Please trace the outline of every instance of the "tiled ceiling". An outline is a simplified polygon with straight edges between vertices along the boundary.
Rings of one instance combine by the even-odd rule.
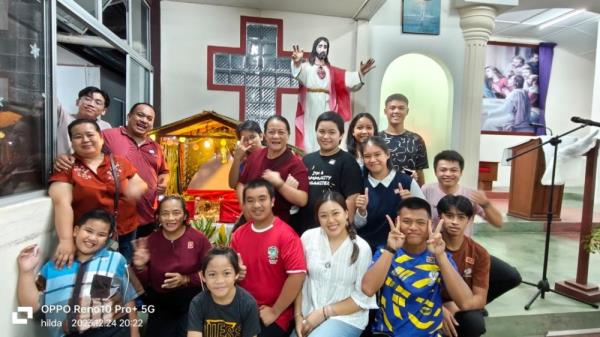
[[[591,59],[595,59],[595,54],[597,39],[598,22],[600,19],[600,15],[594,12],[584,11],[572,17],[544,29],[540,29],[539,25],[547,20],[557,16],[565,15],[575,10],[572,8],[553,8],[549,9],[535,9],[505,12],[496,18],[496,25],[493,33],[493,37],[498,38],[507,38],[528,39],[546,42],[553,42],[574,54]]]

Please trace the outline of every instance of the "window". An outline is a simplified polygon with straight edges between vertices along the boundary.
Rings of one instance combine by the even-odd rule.
[[[131,0],[132,8],[132,35],[131,33],[132,41],[132,47],[143,56],[147,59],[149,59],[148,47],[149,41],[149,9],[144,0]]]
[[[44,188],[45,134],[46,99],[51,97],[46,95],[46,43],[45,1],[20,1],[4,0],[6,10],[0,10],[0,197]]]
[[[128,67],[129,71],[128,82],[128,91],[129,95],[128,100],[131,106],[136,103],[141,102],[151,102],[150,91],[150,78],[151,80],[150,72],[141,65],[134,60],[130,58],[129,66]]]
[[[291,76],[291,63],[289,57],[277,57],[277,26],[272,24],[248,23],[246,35],[246,54],[215,53],[214,58],[214,84],[240,86],[245,86],[245,119],[257,121],[261,126],[269,116],[276,114],[276,88],[298,88],[298,82]]]

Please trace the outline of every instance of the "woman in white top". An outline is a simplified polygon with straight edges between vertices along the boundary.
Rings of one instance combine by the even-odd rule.
[[[325,193],[315,206],[316,216],[321,226],[308,230],[301,236],[308,269],[308,274],[304,282],[302,290],[295,302],[295,331],[291,336],[303,337],[310,333],[310,337],[359,337],[368,322],[368,310],[377,308],[375,296],[369,297],[361,291],[361,281],[372,259],[372,254],[368,244],[361,238],[357,236],[356,231],[348,221],[348,212],[345,199],[340,193],[331,191]]]

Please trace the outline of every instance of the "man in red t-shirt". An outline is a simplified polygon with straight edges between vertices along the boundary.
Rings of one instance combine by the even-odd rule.
[[[281,337],[286,336],[293,317],[293,309],[291,305],[301,289],[306,273],[306,263],[300,238],[292,228],[273,214],[274,197],[275,193],[272,185],[264,179],[255,179],[246,184],[243,193],[243,202],[244,210],[252,220],[242,226],[234,232],[231,242],[231,247],[239,253],[247,269],[246,274],[240,285],[249,292],[257,301],[261,323],[261,330],[260,337]]]
[[[444,335],[448,337],[480,336],[486,332],[483,311],[486,304],[489,285],[490,256],[486,250],[472,239],[465,235],[465,230],[474,216],[473,204],[468,198],[461,195],[445,195],[437,205],[438,213],[443,221],[443,238],[446,244],[446,250],[452,254],[458,270],[465,282],[472,291],[473,295],[462,310],[445,294],[443,310],[444,317],[443,326]]]

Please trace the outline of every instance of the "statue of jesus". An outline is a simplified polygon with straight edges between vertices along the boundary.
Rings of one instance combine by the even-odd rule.
[[[315,126],[316,120],[320,114],[326,111],[334,111],[341,115],[345,121],[349,121],[352,116],[349,91],[356,91],[362,88],[364,75],[374,68],[374,59],[370,58],[366,63],[361,61],[359,72],[348,71],[332,66],[327,58],[330,46],[328,38],[320,37],[314,41],[311,53],[307,63],[303,58],[304,53],[297,44],[293,46],[292,57],[292,76],[300,82],[300,90],[295,122],[295,145],[303,149],[307,153],[317,151],[319,147],[316,138]]]

